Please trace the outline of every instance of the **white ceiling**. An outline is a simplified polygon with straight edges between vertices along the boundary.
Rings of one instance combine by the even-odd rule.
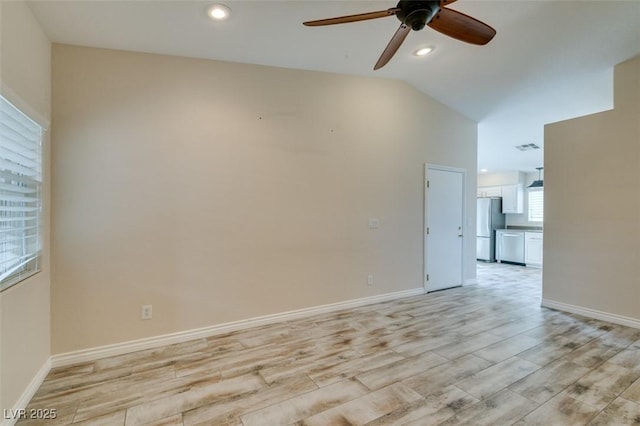
[[[450,107],[479,122],[479,143],[478,166],[492,171],[507,170],[534,171],[543,161],[542,150],[520,152],[514,146],[529,143],[543,146],[543,124],[612,108],[612,66],[640,54],[640,1],[553,1],[539,0],[478,1],[459,0],[450,7],[487,23],[497,30],[497,36],[486,46],[473,46],[444,36],[429,28],[411,34],[387,66],[374,72],[373,65],[399,25],[395,17],[324,27],[303,27],[302,21],[387,9],[396,5],[396,1],[220,0],[232,9],[231,19],[215,23],[206,16],[207,7],[217,1],[65,1],[27,1],[52,42],[192,57],[403,80]],[[435,46],[435,51],[427,57],[417,59],[411,52],[424,45]]]

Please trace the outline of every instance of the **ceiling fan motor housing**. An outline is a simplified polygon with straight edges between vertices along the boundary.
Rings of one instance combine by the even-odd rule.
[[[400,10],[396,13],[396,17],[403,23],[416,31],[423,29],[428,22],[437,14],[440,9],[440,1],[426,1],[404,0],[400,0],[397,6]]]

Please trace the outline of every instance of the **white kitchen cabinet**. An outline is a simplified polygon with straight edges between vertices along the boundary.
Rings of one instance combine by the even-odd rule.
[[[478,197],[502,197],[502,186],[487,186],[485,187],[478,187]]]
[[[519,214],[523,213],[524,209],[524,190],[522,185],[517,184],[515,185],[505,185],[501,187],[502,201],[502,213],[513,214]]]
[[[528,266],[542,266],[543,260],[543,232],[525,232],[525,264]]]
[[[517,214],[523,213],[524,209],[524,192],[522,184],[515,184],[513,185],[487,186],[483,187],[478,187],[477,194],[478,197],[502,197],[502,213]]]

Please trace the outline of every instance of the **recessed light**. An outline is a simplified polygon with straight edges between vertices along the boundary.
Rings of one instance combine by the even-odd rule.
[[[424,47],[415,51],[414,54],[416,56],[425,56],[432,52],[435,49],[432,47]]]
[[[220,4],[213,4],[208,10],[208,14],[210,18],[217,20],[223,20],[228,18],[231,12],[231,10],[228,6]]]
[[[485,173],[489,171],[487,170],[489,169],[484,168],[480,169],[480,171],[481,173]]]

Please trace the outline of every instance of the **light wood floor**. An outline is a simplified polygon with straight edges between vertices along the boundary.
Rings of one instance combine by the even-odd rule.
[[[39,424],[152,425],[405,425],[467,424],[474,425],[582,425],[640,424],[640,330],[540,308],[540,270],[512,266],[479,264],[479,284],[466,287],[268,326],[52,370],[28,408],[57,409],[57,418]],[[19,421],[19,425],[38,424],[34,420]]]

